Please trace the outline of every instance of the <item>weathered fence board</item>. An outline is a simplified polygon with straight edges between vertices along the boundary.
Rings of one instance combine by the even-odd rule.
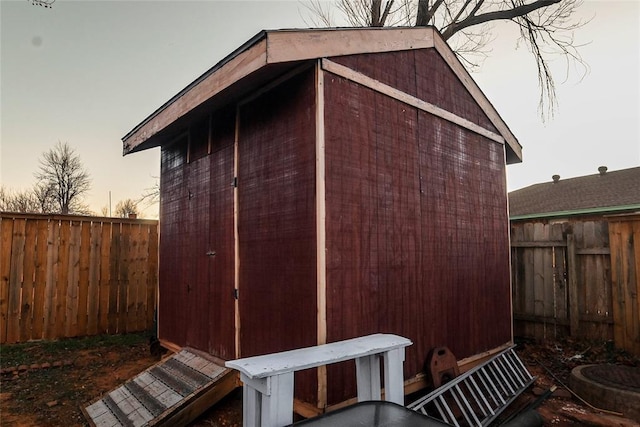
[[[7,332],[7,340],[14,342],[19,340],[20,293],[20,283],[23,276],[24,266],[24,250],[25,236],[26,220],[18,220],[14,225],[12,237],[11,254],[12,254],[9,275],[8,313]]]
[[[514,315],[514,331],[516,335],[531,336],[543,339],[569,335],[587,338],[608,340],[613,338],[613,327],[608,229],[608,223],[605,219],[590,221],[568,221],[560,223],[537,221],[512,223],[512,272]]]
[[[45,295],[47,272],[48,246],[48,223],[44,221],[37,221],[36,253],[35,258],[36,267],[34,281],[35,290],[34,292],[31,336],[43,336],[44,330]],[[7,220],[6,224],[11,224]]]
[[[51,339],[107,333],[120,333],[144,330],[152,327],[156,300],[158,257],[158,221],[51,215],[0,213],[0,343],[12,343],[38,339]]]
[[[578,218],[554,222],[541,220],[525,221],[513,221],[511,234],[514,334],[542,339],[570,336],[600,340],[614,340],[617,347],[640,355],[640,215],[633,214],[586,219]]]
[[[98,314],[99,318],[98,333],[101,334],[106,333],[109,329],[109,310],[108,312],[110,292],[109,294],[111,267],[110,263],[111,257],[111,233],[113,225],[110,223],[102,223],[100,242],[100,253],[99,260],[100,262],[98,284],[99,282],[99,307]],[[155,286],[157,282],[152,285]]]
[[[640,354],[640,215],[610,217],[609,231],[611,252],[612,298],[613,302],[614,334],[616,345],[636,354]]]

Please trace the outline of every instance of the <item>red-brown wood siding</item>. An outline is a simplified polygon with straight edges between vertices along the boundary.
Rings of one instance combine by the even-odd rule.
[[[506,202],[504,147],[464,129],[334,75],[327,75],[325,80],[327,239],[327,318],[328,342],[378,332],[396,333],[410,338],[415,344],[407,349],[405,375],[409,377],[419,373],[428,351],[434,346],[447,345],[459,359],[505,344],[511,338],[510,309],[508,224]],[[329,368],[329,404],[354,396],[354,376],[341,368]]]
[[[187,224],[184,218],[187,200],[184,193],[187,177],[186,159],[187,151],[187,138],[170,146],[162,147],[161,159],[160,233],[159,276],[158,336],[162,339],[180,345],[184,345],[186,341],[185,332],[187,321],[185,307],[186,303],[185,274],[187,270],[187,258],[188,241],[184,237],[187,231]]]
[[[241,107],[238,149],[238,220],[239,256],[240,350],[243,357],[315,345],[317,335],[315,205],[315,107],[314,74],[313,69],[295,77]],[[315,402],[316,389],[315,372],[304,372],[296,375],[296,397]]]
[[[209,139],[209,117],[191,127],[189,144],[186,139],[163,149],[161,186],[160,301],[159,319],[160,327],[160,338],[181,346],[188,346],[205,351],[224,359],[235,357],[234,302],[233,296],[235,264],[233,222],[233,149],[235,130],[235,114],[232,110],[213,113],[211,137]],[[215,256],[207,255],[215,251]]]
[[[209,231],[209,198],[210,176],[209,158],[205,156],[189,163],[186,194],[187,202],[187,210],[183,219],[187,221],[187,234],[182,237],[187,239],[189,256],[187,262],[187,269],[185,278],[186,286],[187,304],[180,308],[187,312],[186,345],[193,348],[202,349],[208,349],[208,334],[209,324],[208,320],[209,300],[209,267],[210,257],[207,256]],[[194,143],[193,137],[190,142],[190,146],[202,145],[202,142]]]
[[[388,85],[453,113],[487,129],[497,133],[495,127],[439,54],[434,48],[395,52],[353,55],[330,58],[334,61],[340,63]]]
[[[210,285],[209,302],[210,306],[208,324],[209,352],[225,360],[235,359],[235,301],[233,297],[233,291],[235,287],[235,256],[233,191],[235,124],[235,107],[228,110],[214,114],[212,122],[210,165],[210,202],[208,219],[209,223],[209,249],[217,254],[210,258]]]

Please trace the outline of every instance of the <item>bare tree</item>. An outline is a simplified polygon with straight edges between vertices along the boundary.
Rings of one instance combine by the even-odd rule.
[[[40,182],[35,184],[33,188],[31,193],[36,203],[36,208],[35,212],[46,213],[53,213],[58,211],[56,203],[55,198],[54,188],[47,183]]]
[[[43,154],[40,163],[39,171],[33,174],[39,181],[36,185],[40,193],[42,203],[46,205],[51,204],[56,208],[52,212],[66,214],[86,214],[90,212],[88,208],[83,202],[83,198],[90,189],[91,183],[89,175],[75,151],[66,143],[58,142],[53,148]]]
[[[155,204],[159,203],[160,199],[160,185],[159,178],[156,177],[156,180],[152,187],[146,188],[137,203],[144,203],[147,207]]]
[[[491,24],[499,21],[510,22],[518,27],[520,34],[519,39],[527,45],[535,60],[540,91],[539,108],[542,117],[553,114],[557,104],[554,79],[549,66],[549,61],[558,54],[566,60],[567,66],[576,65],[586,74],[589,66],[582,60],[572,33],[587,22],[574,20],[574,13],[583,0],[335,0],[335,5],[352,26],[432,26],[436,27],[461,60],[472,69],[479,66],[483,58],[488,55],[487,46],[493,38]],[[315,25],[331,26],[332,18],[325,1],[311,0],[307,5],[316,19],[312,19]]]
[[[4,187],[0,187],[0,211],[28,213],[45,213],[52,212],[54,208],[52,203],[53,199],[47,194],[47,190],[36,185],[31,190],[13,191]]]
[[[32,191],[18,191],[14,192],[2,186],[0,189],[0,211],[9,212],[19,212],[23,213],[32,212],[40,212],[37,201]]]
[[[11,211],[10,206],[11,201],[10,200],[10,196],[11,196],[8,190],[6,190],[4,186],[0,184],[0,212],[6,212]]]
[[[131,199],[127,199],[118,202],[115,208],[115,212],[114,212],[117,217],[126,218],[130,217],[132,215],[136,216],[140,215],[140,210],[138,207],[138,203]]]

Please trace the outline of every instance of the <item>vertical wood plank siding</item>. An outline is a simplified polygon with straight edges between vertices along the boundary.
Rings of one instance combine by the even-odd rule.
[[[209,352],[225,360],[229,360],[235,357],[235,306],[234,294],[235,262],[233,181],[234,174],[235,107],[214,116],[212,126],[210,191],[209,232],[209,248],[217,253],[211,260],[209,298],[208,334]]]
[[[398,333],[411,339],[415,344],[406,350],[405,376],[410,377],[420,372],[428,351],[435,346],[446,345],[461,359],[498,346],[511,340],[511,316],[508,253],[508,224],[506,200],[504,147],[450,123],[334,75],[327,74],[325,80],[326,102],[333,107],[326,109],[327,217],[327,298],[328,342],[376,332]],[[384,54],[335,60],[415,95],[416,76],[407,71],[414,60],[408,51],[405,58]],[[477,114],[476,105],[451,100],[464,99],[464,88],[459,84],[446,86],[448,92],[423,92],[424,99],[486,125]],[[354,388],[353,380],[338,367],[329,369],[329,383],[342,379],[346,383],[331,389],[329,404],[348,398]],[[444,82],[450,78],[442,63],[435,66]],[[407,61],[406,67],[397,66],[398,61]],[[440,80],[430,82],[435,86],[443,84]],[[423,61],[418,51],[415,60]]]
[[[188,224],[186,207],[188,202],[187,173],[187,137],[169,146],[163,146],[161,153],[161,166],[160,235],[159,287],[158,316],[158,333],[160,338],[180,345],[186,345],[187,314],[188,308],[186,300],[187,290],[186,276],[188,265],[188,258],[185,254],[188,243],[186,236]]]
[[[159,337],[178,346],[190,346],[224,359],[234,358],[234,271],[235,265],[233,221],[233,151],[235,120],[232,110],[223,110],[193,126],[190,132],[162,151],[162,179],[160,259]]]
[[[240,298],[240,348],[243,357],[316,345],[316,309],[315,166],[315,77],[312,68],[240,107],[238,149],[238,179]],[[301,372],[296,379],[296,396],[312,402],[316,399],[315,372]]]
[[[435,49],[426,49],[383,53],[350,55],[331,58],[331,60],[351,68],[388,85],[435,105],[496,133],[498,132],[481,108],[464,88],[445,62]]]
[[[157,246],[150,245],[150,239],[157,239],[158,221],[48,215],[0,213],[0,278],[0,343],[12,343],[32,340],[82,336],[100,333],[120,333],[147,330],[153,326],[157,273],[149,270],[157,269]],[[113,233],[121,227],[137,229],[135,234]]]
[[[188,231],[185,237],[188,239],[188,261],[185,279],[187,305],[181,308],[186,311],[187,320],[186,327],[186,345],[195,348],[208,349],[208,341],[209,269],[209,263],[212,261],[208,255],[209,225],[209,214],[210,158],[202,157],[194,160],[194,156],[190,156],[187,184],[187,210],[185,216]],[[191,147],[204,144],[191,140]]]

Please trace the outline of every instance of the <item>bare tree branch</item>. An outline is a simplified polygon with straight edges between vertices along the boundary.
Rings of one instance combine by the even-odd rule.
[[[455,18],[451,24],[450,24],[442,30],[442,37],[446,40],[459,31],[471,26],[485,23],[490,21],[509,20],[516,18],[520,16],[524,16],[536,10],[555,4],[560,3],[561,0],[537,0],[532,3],[515,6],[511,9],[500,10],[492,12],[488,12],[477,16],[472,14],[467,17],[463,20],[458,22]]]
[[[583,0],[335,0],[337,8],[344,13],[352,26],[408,25],[423,26],[432,25],[438,29],[461,60],[471,69],[477,68],[489,54],[488,45],[493,41],[491,24],[498,21],[511,22],[518,26],[520,33],[519,41],[525,42],[535,61],[540,91],[539,109],[543,121],[547,115],[552,116],[557,104],[555,93],[555,83],[549,64],[550,59],[556,55],[565,58],[567,73],[574,65],[581,69],[583,77],[588,71],[588,66],[582,59],[574,42],[573,32],[586,23],[574,21],[573,13]]]
[[[143,203],[147,206],[152,206],[150,205],[156,204],[160,202],[160,183],[159,178],[156,177],[156,181],[152,187],[146,188],[142,195],[137,202],[138,204]]]
[[[126,200],[119,201],[116,206],[114,212],[116,217],[124,218],[128,218],[132,216],[140,216],[141,212],[138,206],[138,202],[131,199],[124,199]]]

